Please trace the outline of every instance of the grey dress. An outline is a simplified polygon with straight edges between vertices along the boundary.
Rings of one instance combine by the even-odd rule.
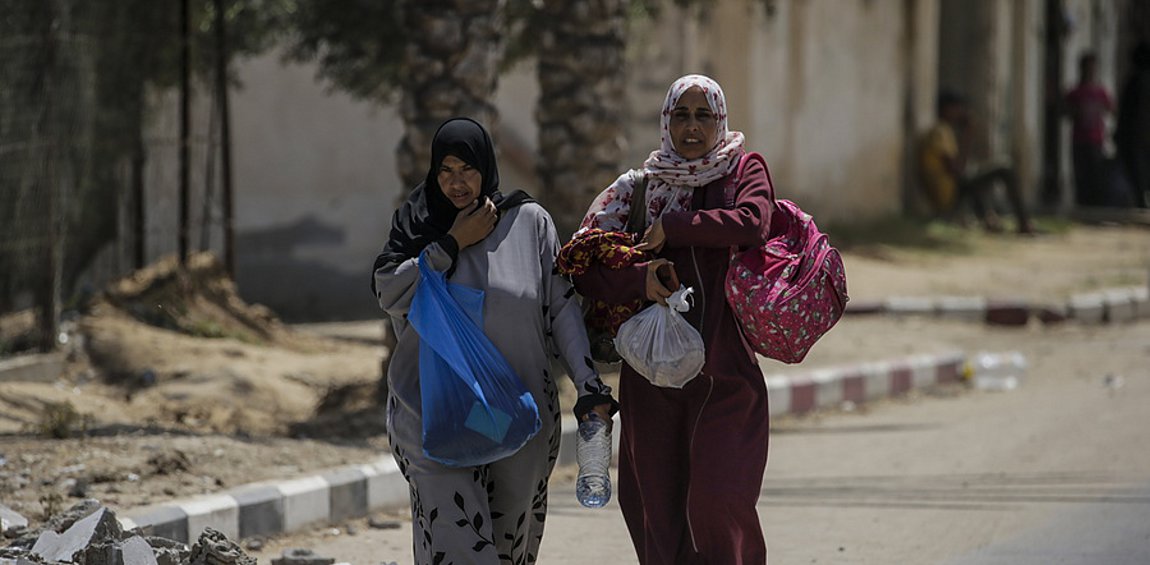
[[[536,562],[547,510],[548,480],[558,454],[560,435],[560,409],[551,359],[558,357],[568,369],[580,396],[610,394],[591,362],[581,312],[570,283],[557,274],[553,264],[560,245],[550,216],[539,204],[529,203],[508,210],[485,239],[459,252],[451,282],[485,290],[484,331],[531,391],[539,408],[542,425],[540,432],[513,456],[476,468],[450,468],[424,457],[421,444],[422,429],[418,355],[419,336],[405,318],[420,278],[417,258],[384,265],[374,272],[381,307],[389,314],[399,338],[389,366],[388,430],[393,454],[411,489],[415,564],[523,564]],[[452,264],[452,256],[436,242],[426,248],[433,269],[445,272]]]

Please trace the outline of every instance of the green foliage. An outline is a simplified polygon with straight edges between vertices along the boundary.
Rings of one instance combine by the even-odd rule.
[[[382,103],[392,101],[398,90],[400,68],[403,52],[409,33],[400,20],[399,2],[392,0],[293,0],[288,13],[288,20],[292,29],[287,58],[296,62],[315,61],[319,67],[318,76],[332,87],[346,92],[356,98]]]
[[[182,48],[179,1],[133,0],[10,0],[0,12],[0,76],[6,77],[0,92],[0,148],[5,148],[0,175],[0,242],[20,242],[21,247],[0,245],[0,308],[8,294],[40,284],[43,268],[28,257],[42,256],[50,231],[45,195],[49,187],[61,190],[57,211],[62,211],[64,242],[63,287],[66,295],[102,247],[116,236],[118,202],[131,187],[131,167],[142,166],[145,148],[142,133],[147,111],[147,91],[171,88],[180,83]],[[223,0],[228,59],[252,55],[267,50],[284,31],[293,0]],[[214,83],[217,46],[215,0],[189,0],[190,69],[203,84]],[[69,176],[53,176],[52,171],[67,171]]]

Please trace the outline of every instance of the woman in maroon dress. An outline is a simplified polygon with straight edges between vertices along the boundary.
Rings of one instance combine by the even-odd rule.
[[[620,377],[621,429],[618,496],[640,563],[645,565],[705,563],[731,565],[766,563],[766,548],[756,509],[768,455],[769,422],[767,389],[755,356],[743,337],[722,290],[731,248],[763,245],[768,235],[772,208],[767,170],[757,161],[750,162],[739,179],[735,176],[745,151],[743,133],[728,131],[725,98],[719,85],[708,77],[688,74],[670,87],[661,116],[662,147],[652,153],[641,168],[647,182],[644,202],[631,202],[636,176],[626,173],[596,198],[569,247],[603,232],[624,232],[632,205],[644,206],[648,228],[635,249],[645,257],[623,267],[594,262],[573,276],[577,290],[587,298],[618,305],[644,300],[662,303],[681,283],[694,289],[695,305],[684,317],[703,335],[707,360],[700,374],[681,389],[656,387],[624,363]]]

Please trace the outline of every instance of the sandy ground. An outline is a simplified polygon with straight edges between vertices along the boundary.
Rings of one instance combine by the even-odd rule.
[[[283,478],[349,462],[371,459],[386,449],[379,410],[371,403],[383,348],[373,344],[382,327],[376,322],[284,328],[267,319],[267,314],[230,303],[224,290],[170,303],[172,292],[147,294],[141,283],[120,293],[120,299],[77,320],[68,374],[53,383],[0,383],[0,501],[35,520],[82,494],[104,500],[118,510],[269,478]],[[851,296],[857,300],[878,299],[889,295],[972,294],[1058,300],[1075,291],[1146,283],[1150,259],[1150,230],[1125,227],[1079,227],[1068,232],[1031,238],[974,233],[961,251],[925,251],[915,248],[872,245],[845,253]],[[801,368],[766,362],[766,372],[789,371],[925,351],[1008,347],[1016,340],[1039,340],[1048,329],[1037,327],[1014,330],[916,320],[847,319],[821,341]],[[187,304],[182,317],[155,319],[154,313],[160,304]],[[71,439],[49,439],[50,431],[71,432]],[[574,395],[569,386],[561,386],[568,405]]]

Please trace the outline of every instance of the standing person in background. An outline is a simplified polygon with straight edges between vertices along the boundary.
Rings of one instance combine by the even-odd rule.
[[[1105,128],[1105,117],[1114,111],[1111,95],[1097,80],[1097,55],[1087,51],[1079,58],[1079,82],[1073,89],[1066,93],[1064,102],[1067,114],[1072,122],[1072,157],[1075,185],[1075,203],[1080,206],[1099,206],[1107,204],[1110,180],[1104,152]]]
[[[1132,53],[1131,75],[1127,80],[1120,94],[1116,129],[1114,138],[1119,158],[1133,190],[1134,204],[1146,209],[1150,195],[1150,42],[1143,41],[1136,46]]]
[[[935,216],[965,225],[964,213],[965,204],[969,201],[975,214],[989,232],[999,232],[1003,229],[991,203],[995,185],[1003,186],[1016,217],[1018,233],[1030,235],[1033,231],[1016,175],[1009,166],[993,163],[974,165],[969,163],[962,139],[970,126],[970,117],[966,100],[959,94],[945,90],[939,93],[937,101],[937,121],[922,139],[919,150],[919,170],[928,201]]]
[[[596,411],[609,422],[615,403],[593,366],[580,311],[569,282],[553,270],[559,243],[552,220],[546,211],[522,191],[502,195],[493,144],[486,130],[474,120],[457,117],[442,124],[432,142],[432,160],[425,181],[415,188],[393,218],[389,242],[374,263],[372,287],[381,307],[389,314],[398,338],[388,370],[387,428],[394,458],[410,487],[415,561],[418,565],[536,563],[547,511],[548,481],[558,454],[560,435],[558,389],[550,362],[555,356],[564,362],[579,394],[576,414]],[[543,429],[515,454],[481,467],[449,467],[428,458],[423,451],[420,373],[420,336],[406,319],[420,278],[418,260],[424,250],[432,269],[447,273],[452,282],[484,291],[483,330],[530,391],[539,410]]]
[[[640,206],[649,228],[637,248],[646,258],[618,269],[597,261],[573,279],[583,297],[615,304],[662,302],[682,283],[694,289],[695,306],[682,315],[701,335],[705,344],[705,363],[701,373],[680,389],[656,387],[624,362],[620,374],[621,428],[618,499],[641,565],[763,565],[766,561],[766,547],[756,509],[768,456],[769,418],[766,386],[756,357],[744,339],[725,297],[723,284],[732,246],[762,246],[768,237],[773,206],[767,169],[757,160],[750,161],[741,179],[735,174],[745,153],[743,133],[728,130],[725,99],[719,84],[707,77],[689,74],[671,84],[661,114],[661,144],[644,163],[646,198],[633,202],[636,180],[626,172],[594,200],[566,252],[596,237],[596,233],[624,231],[633,206]],[[726,201],[732,182],[734,203]]]

